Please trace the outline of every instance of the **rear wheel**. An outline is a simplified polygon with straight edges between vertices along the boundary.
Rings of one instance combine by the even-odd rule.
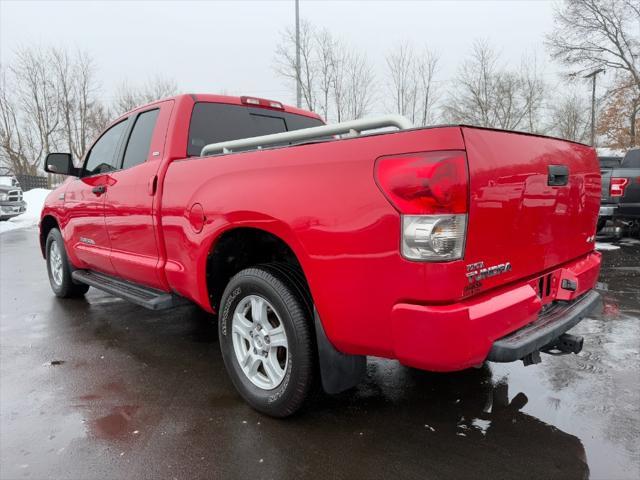
[[[219,334],[221,349],[226,368],[238,392],[256,410],[275,417],[283,417],[296,413],[309,393],[313,379],[314,361],[311,324],[305,303],[286,274],[265,267],[242,270],[231,279],[224,292],[220,307]]]
[[[62,236],[59,230],[54,228],[48,233],[46,244],[46,260],[49,279],[51,287],[56,296],[64,298],[83,296],[88,290],[89,285],[74,283],[71,276],[71,269],[68,260]]]
[[[597,222],[597,230],[595,231],[599,232],[606,226],[607,220],[608,219],[603,218],[599,218]]]

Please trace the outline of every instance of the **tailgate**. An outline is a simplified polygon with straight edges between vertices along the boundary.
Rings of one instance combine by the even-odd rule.
[[[510,263],[510,269],[500,269],[500,274],[484,279],[484,287],[492,287],[523,278],[536,276],[568,261],[584,255],[594,249],[594,238],[600,202],[600,170],[595,151],[588,146],[546,137],[476,128],[462,127],[469,167],[470,199],[465,264],[470,268],[479,261],[486,268]],[[563,174],[568,171],[565,185]]]

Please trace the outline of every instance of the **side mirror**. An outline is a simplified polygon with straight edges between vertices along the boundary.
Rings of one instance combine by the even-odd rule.
[[[74,166],[71,154],[67,153],[49,153],[46,158],[44,171],[51,173],[65,175],[78,176],[79,170]]]

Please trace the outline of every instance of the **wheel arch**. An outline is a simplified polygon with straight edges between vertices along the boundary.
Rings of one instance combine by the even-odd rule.
[[[266,230],[253,227],[239,226],[225,230],[210,245],[205,274],[209,299],[212,308],[218,311],[222,294],[230,278],[238,272],[246,268],[263,264],[284,264],[285,274],[291,275],[292,271],[286,272],[287,266],[299,271],[301,276],[298,280],[300,287],[308,297],[309,305],[311,326],[315,333],[314,347],[318,356],[320,375],[323,389],[328,393],[333,394],[344,391],[358,384],[366,374],[366,356],[344,354],[336,349],[327,336],[322,322],[315,307],[307,275],[299,256],[291,245],[280,236]]]
[[[46,258],[46,242],[50,231],[55,228],[60,229],[59,223],[53,215],[47,214],[42,219],[40,223],[40,231],[39,238],[41,251],[43,258]]]
[[[238,225],[226,229],[217,236],[210,244],[206,260],[205,273],[205,278],[209,300],[213,309],[217,310],[224,290],[230,278],[242,269],[262,264],[275,263],[284,263],[300,271],[304,279],[308,295],[312,298],[311,291],[305,270],[299,256],[289,242],[280,235],[266,229],[243,225]]]

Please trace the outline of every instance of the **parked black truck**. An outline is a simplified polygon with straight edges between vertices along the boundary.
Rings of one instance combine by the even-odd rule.
[[[633,229],[637,229],[640,225],[640,147],[628,151],[619,164],[615,158],[601,157],[600,162],[601,166],[602,186],[601,203],[598,229],[603,228],[607,220],[618,221]]]

